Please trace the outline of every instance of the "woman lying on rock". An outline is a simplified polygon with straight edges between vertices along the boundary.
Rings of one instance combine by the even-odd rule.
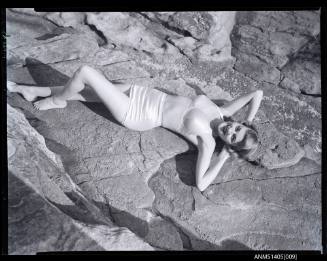
[[[193,99],[186,97],[169,95],[158,90],[129,84],[114,84],[109,81],[98,71],[88,66],[81,66],[65,86],[57,87],[35,87],[19,85],[11,82],[7,83],[9,91],[21,93],[27,101],[33,101],[38,97],[48,97],[34,103],[35,107],[39,110],[45,110],[66,107],[68,100],[92,101],[101,100],[110,111],[114,118],[127,128],[138,131],[145,131],[160,126],[180,134],[197,146],[198,150],[198,157],[196,167],[196,184],[200,191],[205,190],[215,178],[225,162],[231,155],[236,153],[243,158],[247,158],[258,146],[258,139],[257,132],[249,125],[253,120],[262,100],[263,92],[258,90],[238,98],[221,107],[219,107],[204,95],[200,95]],[[230,121],[224,122],[224,116],[229,117],[248,104],[250,104],[245,124]],[[211,165],[211,159],[215,149],[215,138],[219,138],[226,144]],[[87,84],[90,88],[85,89],[82,96],[81,92]]]

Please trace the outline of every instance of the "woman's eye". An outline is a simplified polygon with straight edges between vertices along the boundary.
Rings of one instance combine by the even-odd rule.
[[[236,130],[238,133],[241,129],[241,128],[240,126],[236,127],[235,131]]]
[[[235,133],[234,135],[233,133],[231,140],[233,143],[235,141],[236,137]]]

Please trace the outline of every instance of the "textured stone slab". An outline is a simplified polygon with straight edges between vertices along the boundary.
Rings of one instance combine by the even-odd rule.
[[[37,38],[41,37],[41,36],[53,33],[57,28],[57,26],[50,22],[45,20],[38,16],[34,15],[33,9],[27,9],[28,11],[32,11],[33,15],[24,12],[22,8],[19,13],[14,12],[10,9],[6,9],[6,32],[7,36],[6,39],[7,43],[7,47],[10,49],[25,45],[25,44],[29,44],[32,42],[37,42]]]
[[[317,98],[300,95],[294,95],[294,93],[281,89],[275,88],[275,86],[268,84],[263,84],[262,89],[264,92],[264,99],[262,103],[262,106],[267,116],[278,128],[281,131],[286,135],[295,139],[302,146],[308,144],[315,150],[316,154],[321,152],[321,98]]]
[[[79,34],[69,34],[65,33],[47,40],[40,40],[12,49],[8,47],[8,56],[24,61],[28,58],[36,59],[44,64],[48,64],[65,61],[75,60],[79,59],[84,56],[88,55],[95,52],[98,47],[97,41],[86,34],[83,35]],[[63,50],[71,50],[67,52],[63,52]]]
[[[228,180],[211,186],[202,194],[196,189],[190,189],[190,185],[194,184],[194,178],[190,170],[194,167],[194,159],[196,155],[184,155],[175,160],[166,161],[155,176],[150,180],[149,184],[155,194],[154,207],[164,216],[174,222],[189,238],[192,249],[203,250],[209,249],[224,250],[229,249],[237,250],[254,249],[258,250],[271,249],[320,249],[320,193],[317,189],[320,185],[320,174],[319,167],[311,161],[302,162],[300,166],[295,165],[291,171],[285,168],[280,170],[265,170],[252,166],[239,169],[232,165],[227,166],[230,174],[223,171],[218,175],[226,178],[231,174],[241,176],[234,176],[233,180]],[[314,165],[318,172],[303,173],[305,169],[310,170]]]
[[[287,89],[291,89],[293,91],[300,93],[317,95],[321,95],[321,73],[320,64],[307,59],[298,58],[293,61],[283,68],[282,72],[285,78],[280,82],[281,86]]]
[[[9,254],[34,254],[41,251],[77,251],[126,250],[130,249],[153,250],[151,247],[126,228],[120,228],[114,225],[109,217],[104,216],[101,211],[86,198],[65,172],[61,159],[47,148],[44,139],[28,122],[22,113],[7,104],[7,125],[9,170],[8,181],[8,238]]]
[[[135,19],[131,17],[126,13],[114,12],[109,13],[87,13],[86,18],[88,23],[93,25],[104,34],[107,39],[111,42],[117,45],[121,45],[130,47],[139,50],[143,50],[147,52],[163,54],[165,51],[162,40],[158,38],[150,31],[139,22]]]
[[[293,60],[300,54],[298,54],[305,45],[309,43],[320,34],[320,16],[319,12],[311,11],[264,11],[244,12],[237,12],[235,26],[231,38],[233,46],[231,54],[237,58],[235,69],[243,73],[256,80],[277,84],[282,80],[279,71],[289,62],[293,63],[293,68],[297,71],[306,71],[300,60]],[[314,93],[317,93],[316,87],[310,87],[316,85],[311,83],[309,88],[314,89]],[[285,80],[282,85],[287,88],[291,89]],[[293,84],[293,91],[298,88]],[[320,68],[320,63],[314,66]],[[309,78],[313,77],[309,74]]]
[[[266,123],[264,124],[257,124],[255,125],[259,135],[260,144],[258,147],[257,151],[250,156],[250,160],[254,160],[261,165],[269,169],[283,168],[292,166],[299,162],[300,160],[305,154],[304,150],[300,147],[294,139],[289,138],[277,131],[272,124]]]

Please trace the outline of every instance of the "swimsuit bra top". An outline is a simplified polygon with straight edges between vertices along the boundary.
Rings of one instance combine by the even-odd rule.
[[[185,119],[186,114],[193,109],[199,109],[205,114],[209,113],[208,108],[208,102],[213,103],[208,97],[204,95],[200,95],[200,97],[198,96],[194,99],[190,101],[190,102],[184,111],[181,115],[180,120],[180,124],[179,129],[178,127],[179,132],[188,132],[185,127],[184,125]],[[213,106],[216,106],[219,116],[220,119],[223,119],[223,115],[220,109],[217,105],[213,104]]]

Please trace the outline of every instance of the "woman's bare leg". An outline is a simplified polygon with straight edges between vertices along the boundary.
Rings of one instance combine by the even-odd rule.
[[[88,85],[96,94],[100,99],[106,106],[117,120],[121,122],[123,119],[128,109],[129,103],[129,97],[113,84],[104,77],[101,73],[94,69],[88,66],[82,66],[75,72],[73,76],[64,87],[60,92],[54,94],[49,97],[34,103],[35,107],[40,110],[46,110],[56,108],[62,108],[66,107],[68,100],[71,100]]]
[[[13,92],[20,93],[26,100],[31,101],[35,101],[36,98],[41,97],[47,97],[51,95],[55,95],[61,93],[65,87],[66,86],[58,86],[44,87],[27,85],[17,84],[13,82],[7,81],[7,89],[11,92]],[[69,100],[73,100],[89,102],[102,102],[94,91],[90,88],[86,88],[80,93],[76,94],[72,96]]]
[[[21,94],[25,99],[29,101],[33,101],[38,97],[45,97],[50,96],[51,92],[51,89],[48,87],[42,87],[30,86],[20,85],[13,82],[7,81],[7,89],[11,92],[16,92]]]

